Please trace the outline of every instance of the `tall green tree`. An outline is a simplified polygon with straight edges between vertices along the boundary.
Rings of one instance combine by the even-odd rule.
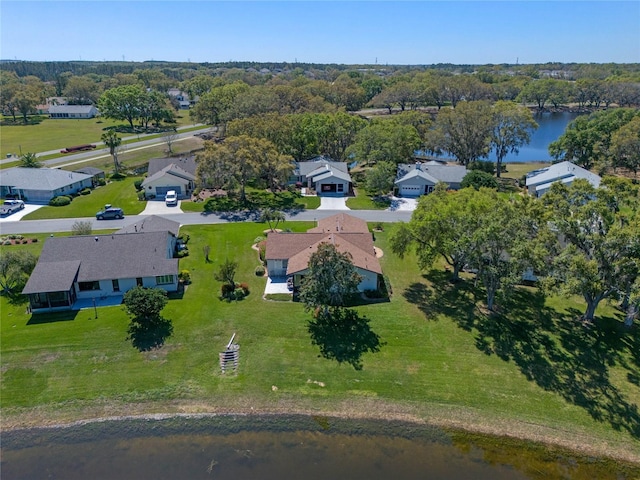
[[[474,101],[470,102],[460,102],[455,109],[442,109],[437,116],[432,142],[436,149],[453,155],[461,164],[466,166],[470,163],[487,156],[489,152],[493,133],[493,113],[490,104],[484,101]]]
[[[571,161],[587,169],[591,169],[596,162],[605,160],[610,150],[612,134],[629,122],[636,116],[640,115],[636,109],[619,108],[605,111],[599,111],[589,115],[581,115],[571,122],[563,134],[555,141],[550,144],[548,148],[549,152],[554,158]]]
[[[353,142],[347,150],[347,155],[362,164],[374,165],[378,162],[386,161],[396,164],[404,162],[411,162],[417,149],[421,146],[421,140],[414,126],[400,123],[392,119],[373,121],[357,133]]]
[[[482,189],[479,193],[472,189],[464,189],[457,192],[448,192],[445,184],[439,183],[431,194],[420,197],[418,204],[412,215],[410,222],[397,224],[390,237],[391,251],[402,258],[410,252],[416,252],[419,268],[424,269],[431,267],[438,257],[442,257],[452,269],[452,281],[459,281],[459,273],[466,264],[470,263],[472,253],[477,248],[472,235],[481,225],[482,219],[494,205],[487,190]]]
[[[517,155],[521,147],[529,143],[532,132],[537,128],[537,124],[534,120],[530,110],[511,102],[500,101],[493,105],[493,131],[490,144],[496,155],[496,175],[500,178],[502,163],[507,154],[512,153]]]
[[[114,164],[114,169],[116,174],[119,173],[120,165],[118,158],[118,150],[121,145],[122,140],[117,134],[115,130],[108,130],[101,135],[101,139],[105,145],[109,148],[110,156],[111,154]]]
[[[124,309],[131,318],[128,330],[128,338],[137,349],[142,351],[148,350],[162,346],[166,338],[172,334],[173,328],[171,320],[162,317],[161,312],[168,302],[167,292],[159,288],[147,288],[138,286],[125,293],[123,299]]]
[[[134,128],[134,121],[139,118],[142,106],[142,102],[146,93],[142,85],[137,84],[125,85],[106,90],[101,96],[98,102],[98,108],[102,115],[108,118],[127,121],[132,129]]]
[[[307,271],[303,279],[300,291],[300,298],[307,310],[314,310],[319,309],[326,312],[332,307],[343,307],[358,291],[358,286],[362,279],[358,273],[348,252],[340,252],[333,243],[321,243],[316,250],[310,257]]]
[[[566,246],[554,257],[550,273],[545,279],[545,285],[552,290],[568,295],[582,295],[587,305],[583,317],[586,321],[593,321],[597,307],[601,301],[610,298],[621,298],[637,278],[640,270],[640,202],[636,189],[608,188],[596,189],[584,180],[576,180],[569,187],[557,181],[542,198],[549,211],[549,220]]]
[[[640,114],[626,124],[622,126],[612,134],[611,141],[610,152],[613,158],[612,162],[614,167],[630,169],[636,176],[640,166]]]
[[[22,288],[26,283],[37,262],[37,258],[32,253],[24,251],[9,251],[5,248],[0,251],[0,287],[5,294],[9,294]]]
[[[239,95],[243,94],[248,92],[250,88],[245,82],[237,82],[212,88],[211,90],[201,96],[199,100],[191,111],[191,115],[196,121],[212,125],[217,126],[223,130],[226,125],[232,118],[232,114],[235,102]]]
[[[366,171],[365,178],[365,187],[368,193],[372,195],[383,195],[393,191],[394,181],[396,177],[396,172],[397,168],[396,164],[386,161],[381,161]]]

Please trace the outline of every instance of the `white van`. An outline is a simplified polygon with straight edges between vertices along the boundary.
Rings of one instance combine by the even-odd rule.
[[[165,197],[165,202],[167,206],[173,206],[178,204],[178,199],[176,191],[172,190],[168,191]]]

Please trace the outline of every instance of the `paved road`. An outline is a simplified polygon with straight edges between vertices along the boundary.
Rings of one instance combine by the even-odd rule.
[[[91,220],[95,230],[101,229],[120,228],[141,220],[145,216],[138,215],[134,216],[128,216],[121,220],[111,220],[97,221],[95,217],[83,218],[15,221],[0,223],[0,235],[13,234],[51,233],[71,231],[74,223],[78,220]],[[215,224],[243,221],[257,221],[257,214],[237,214],[231,213],[219,215],[215,214],[189,213],[176,213],[174,214],[164,214],[160,216],[179,222],[183,225],[192,225]],[[410,221],[412,211],[385,211],[351,210],[349,214],[369,222],[385,222]],[[345,211],[337,210],[306,210],[287,215],[287,220],[296,221],[312,221],[327,217]]]

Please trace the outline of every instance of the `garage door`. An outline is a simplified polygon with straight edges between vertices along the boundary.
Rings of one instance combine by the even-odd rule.
[[[399,190],[399,194],[403,196],[419,196],[423,193],[424,189],[424,187],[420,186],[402,186]]]
[[[156,186],[156,196],[159,197],[163,197],[167,194],[166,193],[172,190],[176,191],[179,197],[180,196],[182,195],[181,186],[172,186],[162,187],[158,186],[157,188]]]

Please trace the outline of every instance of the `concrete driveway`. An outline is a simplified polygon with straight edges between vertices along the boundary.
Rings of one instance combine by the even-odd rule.
[[[324,197],[320,196],[321,203],[317,210],[350,210],[346,205],[347,197]]]
[[[140,215],[159,215],[177,213],[185,213],[180,209],[181,203],[181,199],[176,206],[167,206],[164,200],[148,200],[146,207]]]
[[[0,217],[0,223],[19,221],[26,215],[30,213],[35,211],[44,206],[45,205],[25,204],[25,208],[10,215],[2,217]]]
[[[391,211],[414,211],[417,205],[418,198],[396,197],[391,197],[391,204],[388,210]]]

